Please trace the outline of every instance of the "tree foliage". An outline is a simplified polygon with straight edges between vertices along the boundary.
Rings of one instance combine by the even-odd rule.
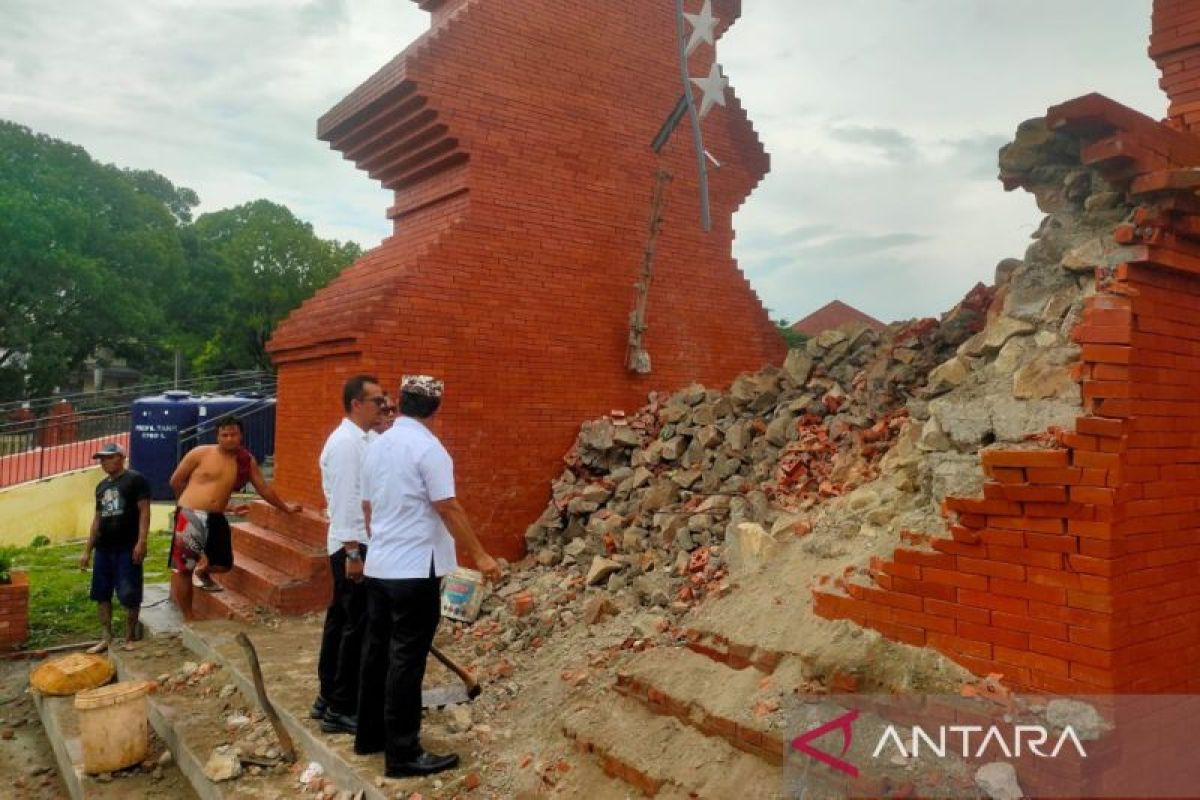
[[[30,131],[22,126],[0,121],[0,349],[0,369],[23,372],[28,390],[33,394],[46,393],[62,382],[62,376],[103,346],[120,355],[136,356],[149,333],[163,327],[161,307],[148,301],[154,287],[166,286],[177,280],[185,265],[174,218],[160,200],[139,190],[118,168],[94,162],[83,149]]]
[[[276,323],[361,254],[357,245],[319,239],[311,227],[282,206],[262,200],[192,218],[200,197],[154,171],[122,169],[94,161],[83,148],[36,133],[16,123],[0,120],[0,399],[47,394],[62,386],[86,359],[102,351],[127,359],[131,366],[151,374],[167,374],[176,348],[198,372],[270,367],[263,348]]]
[[[787,345],[789,349],[799,349],[804,347],[809,337],[805,334],[792,328],[790,323],[785,319],[777,319],[775,323],[777,329]]]
[[[194,329],[206,334],[193,363],[200,372],[213,372],[239,368],[270,368],[265,346],[277,322],[362,254],[357,244],[323,240],[315,235],[311,225],[296,218],[286,207],[262,199],[243,205],[199,216],[192,229],[193,268],[188,294],[203,301],[196,308],[207,309],[208,319],[196,319]]]

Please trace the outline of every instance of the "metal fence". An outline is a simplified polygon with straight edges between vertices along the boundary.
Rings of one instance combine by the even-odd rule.
[[[242,420],[244,427],[242,444],[262,460],[274,455],[274,427],[275,397],[264,397],[246,405],[228,414],[204,421],[196,425],[179,430],[176,448],[176,464],[182,459],[183,455],[197,445],[210,441],[215,441],[217,423],[229,416]]]
[[[115,441],[127,449],[129,444],[130,406],[123,404],[31,419],[0,423],[0,488],[91,466],[93,453],[104,443]]]
[[[114,440],[128,451],[131,426],[131,404],[135,399],[176,388],[198,394],[203,393],[229,395],[250,392],[273,397],[277,381],[272,373],[246,371],[185,380],[149,383],[97,392],[55,396],[0,404],[0,488],[87,467],[93,463],[92,455],[100,445]],[[237,416],[253,421],[257,415],[267,413],[268,401],[258,401],[238,412]],[[208,430],[198,427],[180,433],[183,450],[190,449]],[[256,452],[273,452],[273,429],[272,425],[269,444],[264,442]],[[260,426],[248,425],[248,432]]]
[[[178,381],[173,380],[142,383],[123,387],[87,392],[64,394],[0,403],[0,419],[6,419],[22,409],[27,408],[40,415],[46,410],[65,401],[77,410],[97,410],[129,403],[138,398],[177,389],[197,394],[234,394],[238,392],[253,392],[265,395],[274,395],[277,380],[273,373],[262,371],[235,371],[215,375],[196,377]]]

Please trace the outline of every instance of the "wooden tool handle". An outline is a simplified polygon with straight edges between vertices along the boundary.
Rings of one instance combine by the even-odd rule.
[[[466,686],[468,698],[473,699],[481,693],[481,688],[475,678],[468,672],[442,652],[437,646],[431,645],[431,652],[439,661],[458,676]]]
[[[284,761],[294,762],[296,757],[294,745],[290,736],[284,727],[273,706],[266,695],[260,664],[254,646],[243,631],[236,635],[236,640],[246,653],[251,669],[258,701],[263,710],[273,727],[280,745]]]

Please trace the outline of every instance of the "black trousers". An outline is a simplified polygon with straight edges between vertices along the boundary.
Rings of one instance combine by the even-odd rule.
[[[433,577],[431,564],[431,577],[415,579],[367,579],[368,607],[368,625],[363,646],[358,723],[355,750],[360,753],[385,752],[385,766],[391,768],[416,757],[421,752],[420,733],[422,711],[421,690],[428,656],[440,618],[440,597],[439,578]]]
[[[362,643],[367,624],[367,590],[365,582],[356,583],[346,578],[346,555],[344,550],[340,550],[329,557],[333,582],[333,595],[325,617],[318,667],[320,694],[335,713],[353,716],[357,713]],[[364,559],[368,549],[360,544]]]

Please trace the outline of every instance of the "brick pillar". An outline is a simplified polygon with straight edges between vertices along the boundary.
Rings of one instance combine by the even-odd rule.
[[[1175,126],[1193,132],[1200,124],[1200,8],[1191,0],[1154,0],[1149,53],[1163,75],[1158,84],[1167,93],[1169,100],[1168,116]]]
[[[446,379],[446,397],[435,428],[454,458],[462,499],[490,550],[510,558],[521,555],[525,530],[546,506],[550,484],[584,420],[618,409],[639,408],[650,391],[675,390],[696,380],[714,388],[727,385],[740,373],[782,361],[787,351],[761,303],[732,258],[733,214],[768,171],[769,160],[734,92],[703,121],[706,147],[723,166],[711,174],[712,232],[700,231],[696,165],[686,124],[659,155],[649,146],[681,94],[672,4],[627,0],[582,5],[554,0],[424,0],[420,6],[434,13],[434,27],[321,118],[317,134],[396,196],[389,213],[395,232],[280,324],[268,348],[279,369],[277,476],[282,492],[315,504],[321,500],[316,462],[322,441],[340,417],[339,382],[354,371],[375,372],[393,392],[402,373],[427,372]],[[631,313],[646,240],[657,170],[671,172],[649,296],[645,344],[654,364],[650,375],[633,374],[624,366]],[[741,0],[719,0],[712,5],[724,29],[740,14]],[[692,74],[706,74],[715,52],[706,46],[692,55]]]

